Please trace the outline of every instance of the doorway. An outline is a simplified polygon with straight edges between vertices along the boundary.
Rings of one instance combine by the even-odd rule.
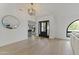
[[[31,38],[32,36],[36,36],[36,22],[34,21],[30,21],[29,19],[28,24],[28,38]]]
[[[45,37],[49,38],[49,20],[45,20],[47,21],[39,21],[39,36],[41,37]]]

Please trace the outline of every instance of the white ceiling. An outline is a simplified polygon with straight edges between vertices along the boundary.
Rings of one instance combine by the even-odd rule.
[[[76,7],[77,6],[78,8],[79,4],[75,3],[77,4],[72,4],[64,3],[66,4],[62,3],[63,4],[59,3],[39,3],[35,5],[39,6],[38,7],[39,11],[37,12],[37,16],[51,15],[55,14],[54,15],[56,14],[54,13],[56,13],[63,9],[64,8],[71,6],[72,7]],[[22,9],[22,12],[24,12],[26,7],[28,7],[28,3],[24,4],[26,3],[0,3],[0,9],[9,10],[7,11],[16,10]]]
[[[38,7],[37,17],[38,16],[49,15],[53,14],[54,9],[55,11],[56,5],[57,4],[47,3],[40,3],[35,5],[39,6]],[[25,3],[4,3],[0,4],[0,9],[3,9],[11,11],[12,9],[16,9],[17,10],[22,9],[22,12],[26,10],[25,9],[28,5],[28,3],[24,4]]]

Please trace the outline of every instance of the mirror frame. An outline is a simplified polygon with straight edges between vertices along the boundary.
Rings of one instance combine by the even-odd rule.
[[[12,15],[6,15],[2,18],[1,22],[4,27],[8,29],[15,29],[19,27],[20,26],[20,22],[18,18]],[[7,17],[9,17],[7,16],[12,17],[17,20],[18,24],[17,27],[13,28],[9,26],[11,25],[5,25],[4,23],[4,19]]]

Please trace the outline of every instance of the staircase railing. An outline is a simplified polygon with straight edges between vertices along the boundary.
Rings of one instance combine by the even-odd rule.
[[[79,55],[79,38],[72,33],[70,35],[71,40],[70,38],[71,45],[73,52],[74,55]]]

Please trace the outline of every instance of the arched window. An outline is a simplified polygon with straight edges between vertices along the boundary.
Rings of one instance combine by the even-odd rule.
[[[69,34],[73,32],[79,32],[79,19],[76,20],[70,23],[68,27],[67,26],[66,35],[67,37],[71,37],[70,36]]]

